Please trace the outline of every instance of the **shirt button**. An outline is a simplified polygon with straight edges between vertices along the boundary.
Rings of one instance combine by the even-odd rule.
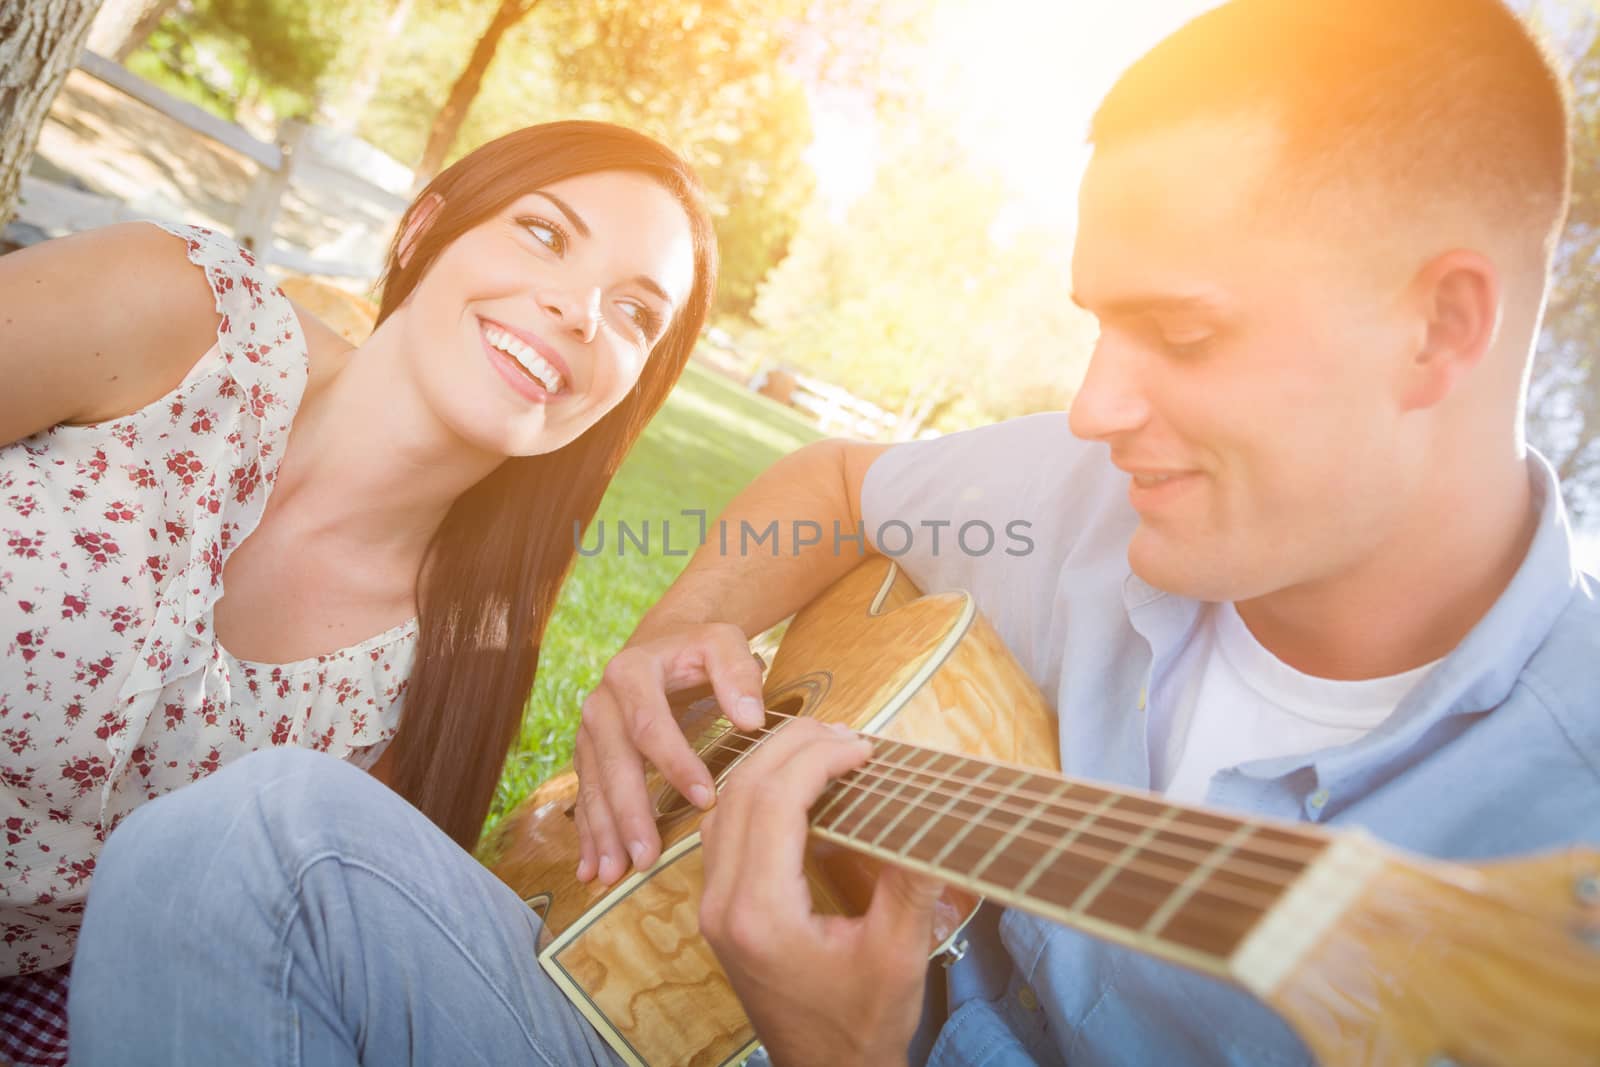
[[[1309,798],[1309,804],[1315,810],[1319,811],[1325,807],[1330,798],[1329,791],[1325,788],[1315,791]]]
[[[1028,985],[1023,985],[1018,990],[1016,995],[1019,1003],[1024,1009],[1030,1012],[1037,1010],[1038,1006],[1038,1000],[1034,991]]]
[[[1147,705],[1147,688],[1141,687],[1138,697],[1137,709],[1141,711],[1145,710]]]

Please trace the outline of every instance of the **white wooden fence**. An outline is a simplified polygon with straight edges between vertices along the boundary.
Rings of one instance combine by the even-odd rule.
[[[111,60],[86,50],[76,64],[81,71],[253,162],[257,172],[232,225],[235,239],[253,250],[264,263],[300,273],[372,281],[381,270],[384,252],[395,224],[409,201],[413,172],[371,146],[352,137],[293,120],[281,124],[275,144],[259,140],[242,128],[170,95]],[[120,201],[31,176],[23,176],[18,217],[51,236],[154,215],[167,221],[182,222],[181,205],[166,204],[131,206]],[[342,213],[338,236],[315,249],[301,249],[280,239],[276,231],[284,201],[291,196],[305,202],[327,201],[359,208]]]

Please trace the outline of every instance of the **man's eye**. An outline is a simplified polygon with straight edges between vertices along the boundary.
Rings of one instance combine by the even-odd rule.
[[[558,225],[545,219],[530,216],[517,219],[518,223],[538,240],[559,255],[564,253],[568,245],[567,233]]]

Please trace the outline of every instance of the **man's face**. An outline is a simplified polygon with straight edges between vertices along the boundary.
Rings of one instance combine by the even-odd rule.
[[[1209,600],[1242,600],[1335,579],[1373,557],[1393,533],[1414,483],[1415,430],[1399,403],[1402,369],[1425,335],[1401,298],[1411,266],[1385,266],[1361,234],[1342,233],[1328,218],[1305,222],[1276,199],[1270,211],[1260,203],[1280,179],[1272,124],[1261,118],[1186,125],[1097,151],[1083,181],[1073,266],[1075,299],[1096,316],[1102,329],[1084,383],[1070,410],[1075,434],[1108,444],[1113,462],[1130,476],[1130,500],[1140,519],[1128,553],[1134,571],[1157,588]]]

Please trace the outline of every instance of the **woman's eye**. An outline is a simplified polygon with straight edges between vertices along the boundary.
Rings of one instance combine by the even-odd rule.
[[[621,304],[624,313],[647,340],[655,338],[660,326],[660,317],[651,309],[641,304],[630,301]]]
[[[525,217],[518,220],[518,223],[538,240],[559,255],[564,253],[568,244],[566,233],[559,225],[536,217]]]

